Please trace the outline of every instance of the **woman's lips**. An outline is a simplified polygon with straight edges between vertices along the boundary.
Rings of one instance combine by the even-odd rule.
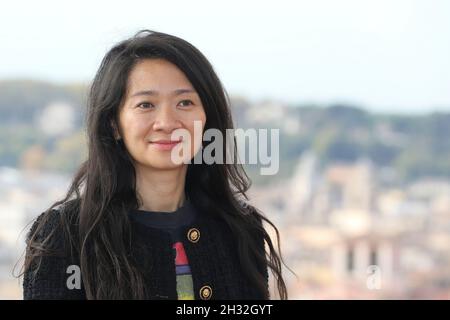
[[[156,141],[150,142],[151,145],[156,148],[156,149],[165,151],[170,150],[174,147],[179,143],[182,141],[180,140],[175,141],[165,140],[158,140],[160,141]]]

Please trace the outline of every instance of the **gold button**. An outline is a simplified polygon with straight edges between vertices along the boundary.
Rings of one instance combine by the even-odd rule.
[[[191,228],[188,232],[188,239],[193,243],[199,242],[198,241],[200,237],[200,234],[199,230],[195,228]]]
[[[212,290],[210,286],[206,285],[200,289],[200,295],[201,299],[205,300],[209,300],[211,298],[212,294]]]

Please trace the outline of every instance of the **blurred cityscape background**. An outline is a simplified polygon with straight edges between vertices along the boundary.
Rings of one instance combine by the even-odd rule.
[[[222,9],[200,0],[197,7],[178,2],[179,11],[161,3],[154,6],[142,1],[129,1],[132,8],[124,10],[111,4],[110,15],[102,16],[103,24],[97,21],[102,12],[100,4],[72,4],[67,7],[45,0],[35,15],[31,1],[19,23],[10,17],[19,17],[19,1],[7,4],[0,15],[2,45],[0,75],[0,299],[22,299],[21,281],[13,277],[13,269],[24,250],[24,238],[33,219],[65,193],[74,171],[86,156],[85,125],[84,121],[87,90],[102,56],[111,45],[142,28],[151,28],[180,36],[196,45],[212,62],[230,95],[235,124],[239,128],[280,128],[280,172],[274,176],[260,176],[258,166],[245,166],[253,182],[249,193],[252,203],[263,211],[280,229],[283,258],[298,277],[285,270],[290,299],[450,299],[450,62],[450,3],[443,1],[331,1],[292,1],[232,3]],[[276,298],[274,284],[271,278],[272,297]],[[20,271],[20,260],[15,271]]]

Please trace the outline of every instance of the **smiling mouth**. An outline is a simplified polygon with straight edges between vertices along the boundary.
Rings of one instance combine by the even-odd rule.
[[[170,150],[183,141],[181,140],[160,140],[156,141],[150,141],[149,143],[158,150],[162,151],[166,151]]]
[[[169,145],[172,144],[176,144],[182,141],[180,140],[159,140],[157,141],[150,141],[150,143],[155,144],[160,144],[164,145],[165,144]]]

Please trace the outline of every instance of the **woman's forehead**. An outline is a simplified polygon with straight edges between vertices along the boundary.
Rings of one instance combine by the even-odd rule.
[[[172,63],[162,59],[146,59],[137,63],[131,71],[128,80],[128,92],[130,96],[133,96],[140,92],[147,92],[151,95],[174,95],[184,93],[195,93],[195,90],[190,82],[182,71]]]

